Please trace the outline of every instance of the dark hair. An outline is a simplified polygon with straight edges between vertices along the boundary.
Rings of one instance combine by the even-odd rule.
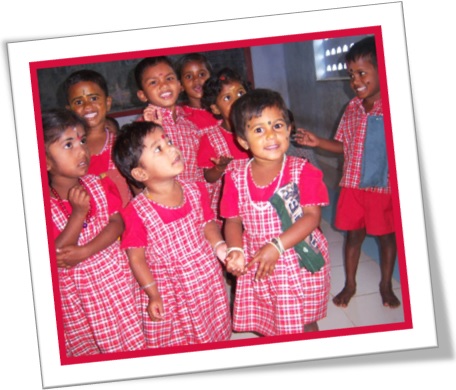
[[[67,103],[71,103],[68,100],[68,92],[70,87],[75,84],[81,82],[92,82],[98,85],[102,89],[106,96],[109,96],[107,83],[105,78],[99,73],[95,71],[87,69],[76,71],[69,75],[66,79],[63,84],[63,88],[65,95],[66,100],[67,98]]]
[[[369,36],[355,43],[349,50],[346,55],[345,59],[347,63],[356,61],[360,58],[365,58],[369,60],[376,69],[377,67],[377,58],[375,42],[375,36]]]
[[[224,85],[230,84],[234,82],[237,82],[244,86],[247,92],[251,89],[250,83],[246,81],[235,71],[230,68],[226,67],[218,72],[214,75],[207,79],[203,86],[203,96],[201,100],[201,104],[206,110],[211,111],[211,105],[214,104]],[[213,115],[219,118],[222,117],[219,115]]]
[[[176,74],[178,75],[179,79],[181,79],[182,75],[182,70],[187,63],[191,62],[198,62],[204,64],[206,68],[209,72],[211,74],[213,73],[213,69],[211,64],[207,58],[207,57],[200,53],[190,53],[184,55],[178,59],[175,65]]]
[[[236,100],[231,107],[230,118],[236,136],[245,139],[245,131],[247,123],[250,120],[254,117],[260,116],[265,108],[276,107],[281,110],[285,121],[288,126],[290,124],[290,120],[287,107],[282,97],[278,92],[268,89],[254,89]]]
[[[161,63],[164,63],[170,66],[173,70],[175,72],[174,66],[172,62],[168,57],[164,56],[159,56],[155,57],[147,57],[143,59],[135,66],[134,70],[134,74],[136,85],[139,90],[143,90],[142,82],[142,78],[144,73],[146,69],[150,67],[155,66]]]
[[[77,126],[82,126],[87,133],[88,131],[88,126],[85,120],[70,110],[66,109],[52,109],[42,113],[42,121],[44,141],[46,148],[53,143],[57,141],[64,132],[69,128]]]
[[[144,139],[149,133],[154,132],[157,128],[162,129],[162,127],[152,122],[146,121],[142,122],[138,121],[136,122],[128,123],[122,126],[113,146],[112,155],[113,160],[117,168],[130,184],[138,188],[145,188],[144,184],[135,180],[131,174],[131,171],[139,166],[139,161],[141,157],[144,146]]]

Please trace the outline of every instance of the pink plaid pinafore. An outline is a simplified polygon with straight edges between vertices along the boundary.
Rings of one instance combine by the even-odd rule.
[[[144,336],[141,328],[139,315],[135,308],[133,289],[133,277],[128,264],[128,259],[121,249],[118,240],[105,249],[99,252],[70,269],[58,268],[60,295],[67,356],[77,356],[89,354],[128,351],[146,348]],[[107,198],[99,178],[93,175],[86,175],[82,179],[91,196],[95,210],[91,219],[81,232],[78,245],[85,245],[97,236],[108,223],[109,217]],[[58,230],[62,231],[67,223],[67,218],[56,199],[51,198],[51,206],[52,218]]]
[[[199,145],[200,132],[194,123],[187,119],[186,115],[181,106],[176,106],[176,120],[174,121],[171,111],[163,108],[160,109],[162,114],[162,126],[166,134],[182,153],[185,161],[185,166],[184,170],[179,176],[180,180],[192,182],[198,181],[203,182],[204,180],[203,170],[197,166],[197,153]]]
[[[201,206],[201,194],[196,183],[181,183],[185,202],[190,202],[191,210],[188,214],[169,223],[164,223],[148,198],[142,192],[131,201],[147,232],[146,260],[155,280],[163,302],[165,319],[159,322],[152,322],[147,312],[148,296],[137,287],[137,301],[141,308],[143,326],[148,346],[154,348],[229,340],[231,333],[231,327],[228,297],[223,281],[221,264],[215,256],[209,242],[205,239],[203,230],[205,223]]]
[[[230,156],[231,152],[225,138],[223,136],[222,131],[225,131],[219,126],[215,126],[212,130],[207,132],[206,134],[211,144],[218,156]],[[222,184],[223,176],[214,183],[208,183],[210,186],[210,190],[211,208],[213,209],[216,216],[219,216],[219,212],[220,200]],[[241,166],[239,160],[233,159],[228,165],[225,170],[225,174],[231,170],[235,169]]]
[[[237,282],[233,318],[233,329],[237,331],[255,331],[265,336],[285,334],[300,333],[304,332],[304,325],[318,320],[326,316],[329,293],[329,259],[327,242],[320,230],[316,228],[314,232],[318,247],[322,253],[326,263],[321,270],[313,274],[305,269],[299,267],[297,254],[293,248],[287,250],[279,259],[272,275],[257,281],[253,281],[258,266],[253,267],[248,273],[238,278]],[[244,229],[244,248],[247,264],[250,260],[254,253],[274,237],[278,236],[282,233],[281,222],[276,211],[269,202],[254,202],[266,210],[260,211],[253,207],[251,198],[247,191],[247,180],[252,180],[247,168],[248,160],[245,160],[242,167],[235,172],[232,177],[239,194],[238,206]],[[292,180],[299,186],[299,177],[306,160],[288,156],[285,168],[290,170]],[[288,184],[282,179],[281,186]],[[276,186],[276,180],[272,185]]]

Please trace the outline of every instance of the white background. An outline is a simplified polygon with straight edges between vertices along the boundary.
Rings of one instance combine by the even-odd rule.
[[[418,145],[421,168],[429,251],[440,348],[419,351],[387,353],[375,355],[231,370],[95,385],[97,389],[117,388],[143,389],[155,386],[197,388],[245,388],[249,385],[266,389],[292,384],[299,387],[313,386],[325,389],[333,387],[374,388],[388,386],[395,388],[434,384],[436,379],[446,379],[454,368],[453,343],[451,331],[455,307],[448,298],[456,296],[452,277],[455,269],[450,248],[453,240],[454,196],[448,190],[453,176],[450,161],[456,127],[450,119],[454,109],[449,100],[455,86],[448,54],[453,50],[453,43],[450,39],[450,12],[440,0],[428,3],[403,1]],[[177,2],[155,5],[153,1],[128,2],[135,7],[118,9],[111,2],[112,10],[107,10],[102,2],[81,4],[44,1],[30,4],[22,1],[13,2],[1,11],[2,49],[1,95],[3,124],[2,141],[2,197],[0,218],[2,254],[0,258],[4,266],[0,272],[1,304],[0,320],[2,389],[41,389],[40,370],[22,203],[20,177],[15,138],[13,110],[9,80],[6,43],[47,38],[217,20],[347,6],[366,5],[361,1],[339,1],[299,2],[287,0],[259,7],[256,2],[240,2],[242,6],[236,7],[236,2],[222,3],[203,1],[195,3]],[[441,60],[437,53],[443,53]]]

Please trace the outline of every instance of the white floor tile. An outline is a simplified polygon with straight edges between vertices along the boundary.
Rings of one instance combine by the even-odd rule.
[[[380,295],[379,293],[374,293],[353,297],[347,308],[343,309],[347,315],[356,326],[364,326],[392,323],[403,322],[404,320],[402,305],[397,308],[391,308],[383,306]],[[401,293],[400,289],[395,289],[394,291],[397,296],[400,297]]]

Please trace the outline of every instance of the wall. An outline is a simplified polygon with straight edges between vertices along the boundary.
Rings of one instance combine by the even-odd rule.
[[[347,80],[327,81],[316,81],[315,68],[312,40],[302,42],[273,45],[259,46],[251,49],[253,70],[254,69],[255,87],[265,87],[277,90],[281,93],[294,115],[298,127],[304,127],[323,137],[329,138],[333,136],[337,128],[338,123],[346,105],[353,95]],[[338,168],[341,162],[341,157],[327,152],[317,151],[320,160],[329,165]]]

